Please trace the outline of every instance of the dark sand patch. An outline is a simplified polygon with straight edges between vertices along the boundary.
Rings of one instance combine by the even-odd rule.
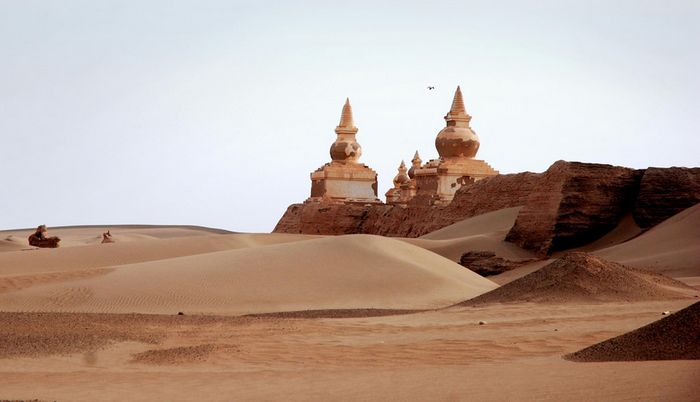
[[[114,343],[131,341],[149,344],[158,344],[177,331],[198,332],[204,325],[227,325],[233,329],[260,323],[266,323],[275,327],[288,328],[289,319],[347,318],[358,317],[372,317],[416,313],[424,310],[394,310],[358,309],[356,310],[317,310],[260,314],[244,316],[180,315],[170,315],[82,313],[0,312],[0,358],[27,357],[41,357],[51,355],[67,355],[77,353],[93,352]],[[198,349],[168,350],[153,350],[141,357],[137,357],[137,361],[166,361],[173,356],[193,356],[199,353],[205,353],[209,346],[205,345]]]
[[[152,349],[134,355],[132,362],[139,363],[160,365],[175,364],[193,363],[206,361],[211,355],[217,352],[235,352],[239,349],[234,345],[212,344],[200,344],[202,345],[176,347],[164,349]]]
[[[243,317],[275,318],[300,319],[335,318],[353,318],[376,317],[411,314],[427,311],[429,310],[376,309],[369,308],[367,309],[334,309],[312,310],[307,310],[280,312],[253,314],[247,315]]]
[[[700,301],[690,306],[662,319],[622,335],[615,337],[564,356],[568,360],[579,362],[630,361],[668,360],[700,360]]]

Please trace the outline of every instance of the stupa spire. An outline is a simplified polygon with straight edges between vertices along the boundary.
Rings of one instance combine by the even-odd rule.
[[[362,152],[360,144],[356,140],[356,134],[359,130],[354,124],[353,116],[349,98],[347,98],[342,110],[341,117],[339,124],[335,129],[337,137],[335,141],[331,146],[330,152],[331,160],[344,163],[356,163],[359,159]]]
[[[468,123],[471,119],[471,117],[466,111],[464,103],[463,96],[459,85],[456,90],[450,110],[444,118],[448,122],[448,126],[452,124],[453,125],[458,125],[462,126],[464,122]]]
[[[412,164],[411,168],[408,170],[408,174],[409,178],[414,179],[415,175],[415,170],[420,168],[422,163],[422,161],[417,150],[416,151],[412,160],[411,159]]]
[[[418,164],[419,166],[422,162],[422,161],[419,155],[419,151],[418,153],[417,149],[412,160],[412,164],[414,165]]]
[[[349,131],[354,130],[356,133],[357,129],[355,126],[352,112],[352,108],[350,104],[349,98],[346,98],[346,101],[343,107],[341,115],[340,121],[336,130],[341,129],[344,131]]]

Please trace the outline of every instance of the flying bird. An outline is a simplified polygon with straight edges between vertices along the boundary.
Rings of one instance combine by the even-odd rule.
[[[436,88],[433,86],[428,86],[427,88],[428,90],[432,90]]]

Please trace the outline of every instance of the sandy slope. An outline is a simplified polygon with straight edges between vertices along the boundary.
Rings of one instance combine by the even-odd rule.
[[[601,238],[590,244],[576,250],[593,252],[607,259],[634,267],[646,269],[673,277],[687,277],[691,278],[700,276],[700,204],[683,211],[644,233],[635,223],[630,215],[625,216],[617,227]],[[528,258],[533,258],[533,254],[503,240],[517,217],[518,208],[509,208],[470,218],[416,239],[403,239],[412,244],[430,250],[454,261],[458,261],[464,251],[494,251],[497,256],[513,260]],[[539,261],[489,279],[497,283],[506,283],[535,271],[546,264]],[[555,254],[560,257],[566,252]]]
[[[495,284],[433,253],[397,240],[369,235],[351,235],[224,251],[120,266],[102,275],[77,280],[71,279],[53,284],[42,284],[17,291],[0,294],[0,309],[8,311],[26,311],[136,312],[173,314],[179,311],[236,314],[314,309],[358,308],[418,309],[440,307],[472,297],[495,288]]]
[[[532,258],[534,254],[515,245],[504,241],[506,235],[513,225],[521,207],[515,207],[500,210],[469,218],[425,235],[416,239],[402,239],[409,243],[434,252],[453,261],[458,261],[463,253],[467,251],[493,251],[500,257],[514,260]]]
[[[627,213],[621,220],[615,228],[597,240],[584,246],[577,248],[577,250],[588,252],[605,248],[611,247],[629,240],[641,234],[643,231],[635,222],[631,213]]]
[[[607,259],[635,267],[647,269],[674,277],[685,277],[700,276],[700,204],[693,206],[670,218],[641,235],[626,242],[594,252],[598,255]]]
[[[10,251],[17,251],[31,247],[27,243],[26,239],[22,238],[9,234],[0,235],[0,253]]]
[[[587,251],[609,260],[633,267],[645,269],[680,279],[687,284],[696,285],[700,284],[700,204],[679,213],[644,233],[636,225],[630,215],[624,217],[618,226],[603,237],[588,245],[575,249],[582,251]],[[502,285],[525,276],[541,268],[556,258],[564,255],[572,250],[567,250],[553,255],[551,260],[537,261],[488,279]]]
[[[136,263],[227,250],[261,246],[312,239],[318,237],[303,235],[271,234],[230,234],[216,235],[208,234],[190,237],[152,238],[142,239],[138,241],[120,241],[110,244],[94,244],[77,247],[60,247],[56,249],[38,249],[0,253],[0,277],[10,275],[22,275],[40,272],[50,272],[79,270]]]
[[[420,237],[421,239],[438,240],[445,240],[465,237],[499,231],[507,231],[511,229],[522,207],[513,207],[499,210],[468,218],[458,222]]]

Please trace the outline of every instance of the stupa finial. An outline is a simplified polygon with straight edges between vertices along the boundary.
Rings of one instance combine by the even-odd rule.
[[[420,165],[422,162],[421,158],[420,158],[418,150],[416,150],[416,151],[413,158],[411,162],[412,162],[413,165],[417,165],[416,164]]]
[[[466,111],[464,103],[463,96],[459,85],[456,90],[450,110],[444,118],[448,122],[448,126],[450,122],[464,122],[468,123],[471,119],[471,117]]]
[[[357,131],[357,130],[354,124],[353,116],[352,112],[352,108],[350,104],[349,98],[346,98],[346,101],[343,107],[340,121],[338,127],[344,129],[349,130],[353,130]]]
[[[420,168],[422,163],[422,161],[417,150],[416,151],[412,160],[411,159],[412,164],[411,168],[408,170],[408,174],[409,178],[414,179],[415,175],[415,170]]]

